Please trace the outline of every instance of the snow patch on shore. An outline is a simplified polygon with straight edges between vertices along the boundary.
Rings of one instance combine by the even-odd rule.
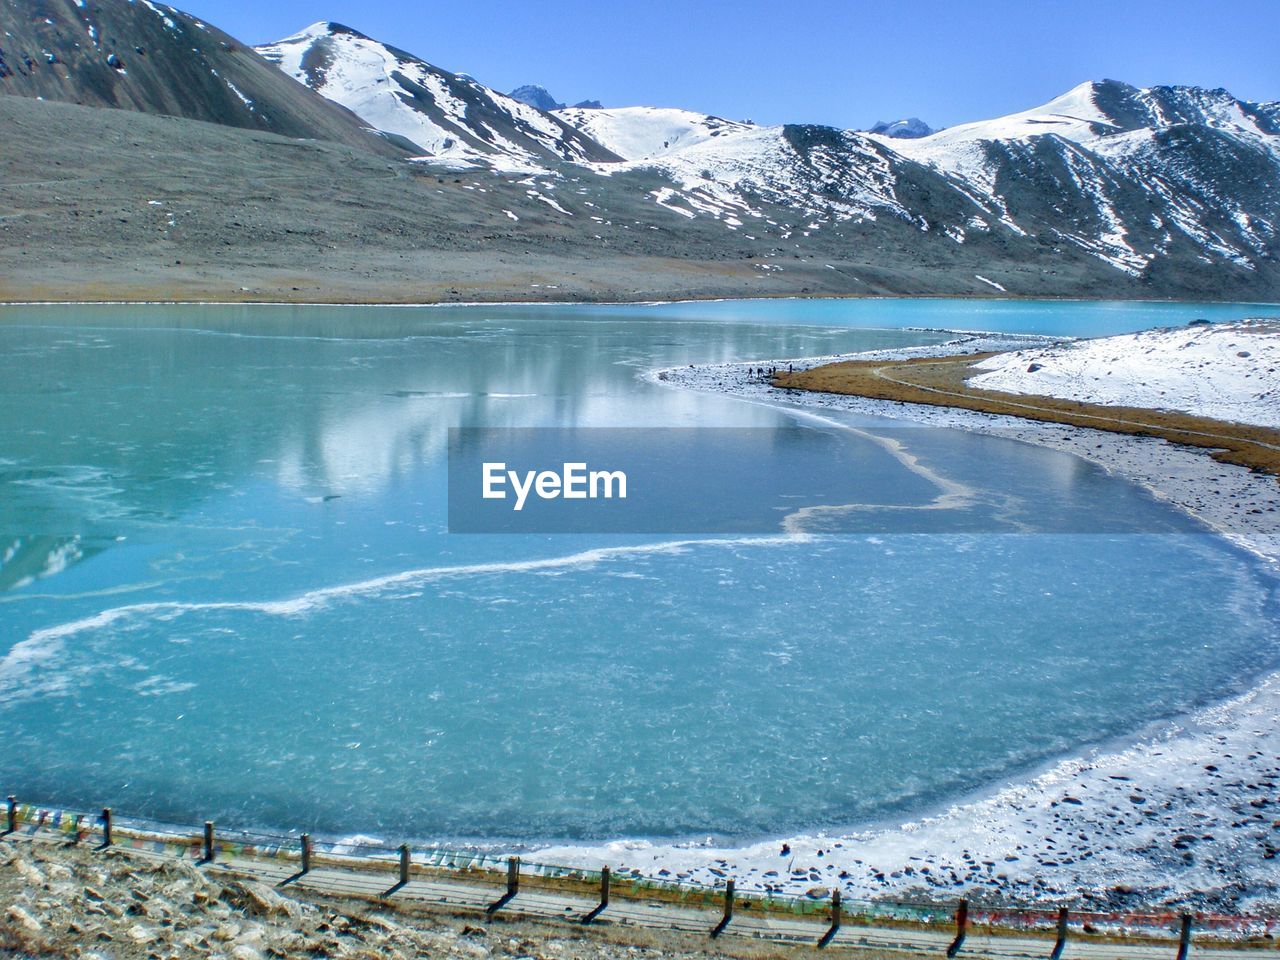
[[[1092,403],[1178,411],[1223,420],[1280,428],[1280,320],[1246,320],[1234,323],[1163,329],[1016,351],[984,360],[975,365],[984,372],[968,380],[972,387],[1021,394],[1035,394]]]

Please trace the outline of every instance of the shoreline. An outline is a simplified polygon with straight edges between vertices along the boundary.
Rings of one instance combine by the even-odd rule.
[[[1241,910],[1280,904],[1280,879],[1272,863],[1280,851],[1280,793],[1280,671],[1264,670],[1243,690],[1129,733],[1082,747],[1022,774],[976,789],[912,820],[891,816],[850,831],[820,831],[729,846],[634,839],[602,844],[543,845],[537,853],[583,866],[620,865],[706,882],[731,873],[742,887],[800,894],[835,875],[854,896],[953,896],[960,890],[980,898],[983,890],[1022,901],[1074,900],[1103,909],[1165,904]],[[1144,488],[1155,498],[1187,513],[1280,576],[1280,513],[1246,514],[1258,520],[1246,531],[1233,522],[1239,513],[1280,503],[1274,478],[1212,460],[1207,453],[1160,440],[945,407],[778,389],[745,374],[751,366],[797,364],[797,357],[648,371],[644,378],[671,388],[709,392],[792,411],[842,411],[1006,437],[1077,455]],[[966,337],[940,346],[798,360],[806,366],[841,359],[893,359],[926,354],[971,352],[1000,338]],[[1053,853],[1055,835],[1073,836],[1071,849]]]
[[[744,374],[750,367],[791,364],[813,367],[843,360],[897,360],[918,357],[955,355],[1023,345],[1030,340],[1063,340],[1072,338],[945,331],[963,334],[961,339],[934,346],[807,358],[791,358],[699,365],[650,371],[645,379],[674,388],[725,395],[786,410],[835,411],[906,421],[925,426],[949,428],[1029,442],[1078,456],[1147,490],[1152,496],[1192,516],[1239,547],[1280,568],[1280,516],[1250,514],[1257,529],[1245,531],[1234,521],[1242,509],[1280,504],[1280,485],[1275,478],[1232,464],[1212,460],[1205,448],[1187,447],[1161,439],[954,407],[771,387]],[[1207,478],[1230,481],[1232,489],[1208,496],[1196,486]],[[1239,509],[1221,502],[1229,498]]]
[[[538,306],[549,307],[592,306],[654,306],[658,305],[791,300],[798,301],[888,300],[1037,303],[1125,303],[1219,305],[1227,304],[1280,309],[1280,302],[1241,300],[1133,297],[1110,297],[1102,299],[1066,296],[1004,294],[988,296],[982,293],[833,293],[809,294],[790,292],[763,292],[740,296],[715,295],[633,300],[621,299],[428,300],[418,301],[362,299],[340,300],[264,300],[242,299],[204,300],[199,299],[11,300],[0,296],[0,307],[67,306],[326,306],[334,307],[373,306],[410,308],[425,307]]]

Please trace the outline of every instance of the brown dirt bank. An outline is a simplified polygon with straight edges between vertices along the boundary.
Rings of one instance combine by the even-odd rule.
[[[973,364],[994,354],[988,353],[955,357],[923,358],[901,361],[847,361],[824,365],[806,371],[778,374],[772,383],[779,388],[862,396],[867,398],[959,408],[1139,436],[1157,437],[1173,443],[1208,449],[1215,460],[1244,466],[1280,478],[1280,430],[1222,421],[1180,413],[1140,408],[1099,405],[1036,395],[1009,394],[970,387],[967,379],[978,373]]]

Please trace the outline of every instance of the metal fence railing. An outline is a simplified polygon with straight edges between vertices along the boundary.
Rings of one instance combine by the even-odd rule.
[[[47,832],[63,835],[69,843],[121,848],[194,862],[221,862],[245,858],[281,862],[290,881],[322,867],[337,868],[326,875],[326,888],[359,896],[388,896],[416,881],[442,880],[473,884],[488,909],[500,908],[522,891],[544,891],[576,896],[598,903],[597,915],[613,901],[632,901],[719,912],[722,921],[713,932],[724,929],[736,917],[809,919],[828,925],[823,944],[842,926],[944,931],[953,936],[951,956],[960,950],[967,934],[1043,936],[1056,941],[1052,957],[1060,955],[1067,939],[1179,943],[1179,960],[1183,960],[1191,942],[1274,946],[1280,934],[1280,917],[1166,910],[1099,912],[1039,904],[852,898],[836,888],[799,896],[756,890],[739,891],[733,877],[708,884],[645,875],[635,870],[610,871],[544,863],[480,851],[433,846],[398,846],[220,829],[208,821],[198,830],[159,826],[139,818],[120,817],[109,809],[93,814],[22,802],[10,796],[5,807],[4,835]],[[490,904],[487,899],[495,886],[506,891]]]

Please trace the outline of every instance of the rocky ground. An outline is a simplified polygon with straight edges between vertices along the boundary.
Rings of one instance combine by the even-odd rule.
[[[55,957],[132,960],[187,958],[255,960],[272,957],[361,958],[365,960],[522,958],[544,960],[657,960],[715,956],[761,958],[790,956],[802,949],[772,944],[707,940],[706,936],[629,928],[625,931],[466,916],[353,899],[323,898],[293,890],[288,897],[263,884],[205,872],[185,861],[146,858],[117,849],[105,852],[60,844],[0,841],[0,957]]]

